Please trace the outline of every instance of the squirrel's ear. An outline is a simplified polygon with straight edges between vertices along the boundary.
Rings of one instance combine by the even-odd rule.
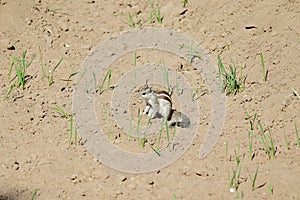
[[[145,87],[146,86],[148,88],[149,88],[148,84],[149,80],[148,78],[146,81]]]

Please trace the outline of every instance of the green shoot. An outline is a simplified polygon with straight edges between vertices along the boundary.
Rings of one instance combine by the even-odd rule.
[[[154,15],[156,19],[157,22],[161,24],[162,24],[163,17],[161,15],[160,9],[159,5],[156,12],[156,9],[154,7],[154,0],[153,0],[151,1],[150,2],[151,10],[149,16],[149,21],[150,23],[154,23],[153,16]]]
[[[162,124],[159,135],[157,139],[157,143],[156,141],[157,144],[156,149],[159,149],[160,142],[162,135],[164,125],[164,121],[163,120]]]
[[[32,59],[28,62],[26,59],[27,50],[21,53],[21,58],[13,57],[10,67],[9,73],[8,76],[10,78],[13,68],[15,69],[16,74],[14,78],[14,79],[17,78],[17,81],[10,86],[15,85],[15,87],[21,87],[23,91],[25,88],[25,84],[27,81],[28,76],[27,73],[27,69],[31,64],[32,63],[35,56],[32,56]]]
[[[228,179],[230,180],[229,183],[229,187],[231,192],[239,191],[238,190],[240,182],[240,175],[242,167],[242,165],[237,165],[238,169],[237,170],[235,169],[232,170],[232,175],[230,175],[229,171],[228,174]]]
[[[169,121],[165,120],[166,134],[167,139],[168,143],[167,147],[168,146],[170,145],[170,141],[169,130],[168,122]]]
[[[162,72],[163,78],[165,86],[166,86],[167,89],[168,87],[168,93],[170,94],[171,91],[169,83],[169,77],[167,68],[164,66],[163,65]]]
[[[294,87],[290,87],[290,88],[295,96],[297,96],[300,100],[300,96]]]
[[[249,144],[249,156],[251,160],[252,160],[254,156],[253,151],[253,143],[252,138],[251,131],[248,130]]]
[[[188,0],[182,0],[183,6],[183,8],[185,8],[188,2]]]
[[[176,200],[177,200],[177,198],[176,194],[173,194],[173,199]]]
[[[90,84],[86,83],[85,86],[85,92],[88,93],[90,92]]]
[[[134,54],[134,58],[133,62],[134,66],[134,86],[136,86],[137,71],[136,69],[137,61],[137,55],[135,51]]]
[[[77,144],[78,144],[78,132],[76,127],[74,125],[75,129],[74,138],[74,143]]]
[[[258,116],[257,117],[257,113],[254,114],[253,119],[251,115],[250,117],[250,114],[246,111],[247,118],[250,124],[250,130],[254,130],[254,126],[255,120],[256,120]]]
[[[79,84],[81,81],[86,72],[86,71],[85,69],[82,73],[78,72],[81,74],[77,81],[76,80],[76,84]]]
[[[274,144],[272,137],[270,133],[270,130],[268,126],[267,129],[267,134],[266,132],[263,128],[261,123],[259,119],[258,121],[260,136],[259,136],[251,131],[249,131],[249,134],[254,137],[257,141],[263,145],[264,150],[270,159],[275,157],[276,150]]]
[[[140,145],[141,143],[142,148],[144,146],[143,143],[142,139],[140,138],[141,130],[141,123],[143,114],[140,112],[140,109],[138,109],[138,120],[137,127],[138,141]]]
[[[10,95],[16,86],[16,83],[12,83],[9,89],[3,99],[4,100]]]
[[[239,149],[238,152],[238,153],[235,151],[237,150],[234,151],[235,155],[235,160],[237,165],[239,165],[241,161],[239,153]]]
[[[53,79],[54,73],[58,67],[59,67],[63,60],[63,59],[62,57],[54,67],[51,71],[51,69],[49,69],[50,67],[48,66],[48,76],[46,73],[45,65],[43,61],[41,49],[39,46],[40,62],[42,70],[42,78],[46,77],[47,75],[48,79],[48,86],[51,86],[53,83]]]
[[[61,4],[62,6],[63,2],[62,2],[58,4],[53,6],[47,10],[49,11],[47,12],[51,12],[56,13],[58,11],[62,10]]]
[[[228,179],[230,180],[229,187],[230,189],[234,189],[233,192],[235,192],[238,188],[238,184],[236,180],[236,170],[233,169],[232,174],[231,176],[229,172],[228,173]]]
[[[272,196],[273,192],[273,186],[271,185],[268,186],[269,194],[271,194]]]
[[[192,101],[195,101],[200,98],[201,94],[200,96],[198,95],[200,92],[202,88],[200,87],[202,86],[198,87],[195,91],[192,91]]]
[[[171,140],[173,141],[176,134],[177,129],[177,125],[176,123],[173,130],[172,139]]]
[[[78,145],[77,141],[78,141],[77,139],[78,135],[77,137],[78,132],[77,134],[77,129],[74,124],[73,117],[73,115],[71,114],[67,114],[62,107],[61,107],[57,105],[54,106],[56,107],[49,107],[49,109],[57,112],[64,118],[69,120],[69,127],[68,142],[70,146],[72,144],[73,134],[74,131],[74,144]]]
[[[112,71],[113,70],[109,69],[106,74],[101,84],[98,88],[99,93],[102,94],[104,91],[104,85],[107,79],[107,89],[111,88],[110,87],[110,83],[111,79]]]
[[[127,22],[128,20],[128,25],[132,28],[137,28],[135,27],[141,28],[141,22],[138,18],[138,14],[135,14],[136,20],[138,22],[134,22],[133,17],[129,12],[128,14],[128,18]]]
[[[128,22],[131,28],[135,28],[135,24],[132,18],[132,16],[129,12],[128,15],[129,18]]]
[[[151,11],[149,15],[149,19],[148,17],[149,20],[149,23],[154,23],[153,16],[153,12]]]
[[[222,92],[226,92],[226,95],[232,94],[235,95],[240,91],[243,89],[243,84],[241,79],[242,77],[242,66],[241,69],[241,74],[239,78],[238,79],[236,71],[236,67],[234,64],[233,66],[229,65],[229,71],[227,72],[223,64],[219,55],[218,56],[218,60],[219,74],[222,85]]]
[[[289,150],[290,149],[288,140],[286,135],[285,128],[283,128],[283,132],[284,136],[286,149]]]
[[[173,199],[176,200],[178,199],[175,193],[173,195]],[[180,196],[180,199],[182,199],[182,196]]]
[[[253,179],[249,173],[249,175],[251,182],[251,187],[252,193],[255,189],[255,186],[258,173],[258,171],[259,167],[257,166]]]
[[[93,75],[94,85],[95,91],[97,88],[97,81],[95,73],[93,71]]]
[[[60,65],[63,60],[63,58],[61,58],[52,70],[50,68],[48,71],[48,86],[51,86],[53,83],[53,79],[54,73],[56,70]]]
[[[66,81],[67,82],[66,86],[69,86],[69,84],[71,80],[72,77],[80,73],[78,72],[75,72],[71,73]]]
[[[160,8],[158,5],[158,8],[155,16],[156,16],[157,21],[161,24],[162,24],[162,21],[163,17],[161,15]]]
[[[152,150],[159,156],[161,156],[161,155],[158,149],[154,148],[153,145],[148,142],[149,145]]]
[[[293,125],[295,126],[296,136],[298,148],[300,148],[300,141],[299,136],[298,129],[296,125],[296,123]]]
[[[144,148],[147,141],[146,134],[144,134],[144,136],[141,140],[141,147]]]
[[[57,112],[64,118],[68,118],[69,116],[64,110],[63,108],[57,105],[54,106],[56,107],[49,107],[49,109],[50,109]]]
[[[69,133],[68,142],[70,146],[73,135],[73,115],[70,115],[69,118],[69,126],[70,124],[69,129]]]
[[[236,197],[236,199],[242,198],[243,200],[244,196],[244,192],[243,191],[239,192],[241,193],[237,192]]]
[[[37,195],[38,189],[36,187],[33,192],[31,200],[35,200]]]
[[[192,46],[189,46],[182,44],[178,46],[182,47],[180,48],[184,48],[189,50],[189,64],[191,64],[194,58],[199,58],[201,60],[202,58],[198,50],[193,48]]]
[[[262,67],[263,80],[266,81],[267,79],[268,70],[267,72],[265,69],[265,65],[264,58],[262,53],[260,53],[260,55]]]

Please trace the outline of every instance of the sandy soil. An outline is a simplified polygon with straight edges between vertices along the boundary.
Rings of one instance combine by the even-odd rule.
[[[36,199],[220,199],[233,199],[237,197],[247,199],[300,199],[299,183],[300,175],[300,149],[297,145],[295,123],[300,130],[300,100],[289,88],[294,87],[300,94],[300,57],[300,2],[295,0],[223,1],[219,0],[205,1],[190,0],[184,9],[181,1],[156,1],[154,5],[160,6],[163,19],[162,24],[149,22],[150,5],[148,1],[122,1],[90,0],[61,2],[45,0],[26,0],[22,1],[0,0],[0,94],[3,98],[10,87],[15,72],[8,78],[11,60],[14,56],[19,57],[22,52],[27,50],[27,58],[35,57],[27,72],[28,76],[24,91],[20,88],[14,90],[8,99],[0,100],[0,149],[1,153],[0,176],[0,199],[30,199],[37,188]],[[73,78],[68,86],[66,81],[71,73],[78,71],[83,61],[101,42],[122,31],[131,29],[128,23],[128,13],[137,14],[142,27],[163,27],[181,32],[199,42],[216,64],[218,53],[226,66],[233,63],[243,66],[243,74],[246,78],[244,90],[236,95],[226,96],[226,120],[222,134],[212,152],[203,160],[198,159],[198,151],[209,123],[210,109],[210,95],[204,88],[198,101],[203,117],[199,132],[188,151],[178,160],[169,166],[156,172],[144,174],[131,174],[117,171],[107,167],[90,155],[81,143],[68,145],[69,121],[49,108],[59,104],[67,113],[72,113],[72,94]],[[275,158],[269,159],[260,143],[253,139],[253,160],[249,154],[249,144],[248,131],[250,127],[245,110],[252,114],[257,113],[264,128],[269,127],[276,149]],[[137,64],[143,64],[155,60],[168,63],[180,72],[180,64],[188,65],[176,58],[168,59],[160,53],[151,52],[138,52]],[[238,191],[233,193],[229,192],[229,176],[236,167],[236,156],[242,160]],[[123,64],[129,63],[132,67],[132,54],[114,63],[111,67],[114,71],[112,81],[115,81],[127,71]],[[60,58],[64,58],[54,75],[54,83],[48,87],[47,78],[42,77],[41,57],[44,65],[54,67]],[[116,139],[115,144],[126,147],[135,152],[144,151],[135,141],[126,140],[119,135],[117,129],[112,129]],[[195,89],[203,83],[201,77],[195,77],[187,70],[186,75]],[[264,54],[265,66],[268,71],[267,82],[262,79],[260,52]],[[258,166],[258,173],[254,191],[251,190],[251,182]],[[110,93],[106,93],[107,98],[97,104],[101,113],[101,106],[109,102]],[[254,122],[253,132],[258,133],[257,121]],[[99,119],[106,114],[99,113]]]

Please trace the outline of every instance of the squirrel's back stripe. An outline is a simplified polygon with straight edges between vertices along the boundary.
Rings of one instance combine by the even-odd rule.
[[[156,94],[158,98],[163,99],[171,103],[172,105],[172,101],[170,95],[165,91],[157,91]]]

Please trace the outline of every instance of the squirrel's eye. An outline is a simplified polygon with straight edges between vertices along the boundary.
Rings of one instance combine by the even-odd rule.
[[[143,92],[142,95],[146,95],[146,92]]]

